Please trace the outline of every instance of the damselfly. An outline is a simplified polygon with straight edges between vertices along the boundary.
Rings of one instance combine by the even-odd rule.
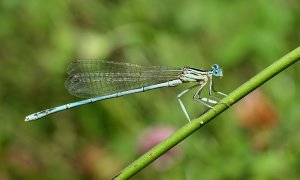
[[[195,84],[189,88],[181,92],[177,97],[181,107],[186,117],[190,122],[190,118],[180,97],[195,87],[199,87],[195,94],[193,95],[193,99],[198,102],[209,108],[214,108],[211,106],[221,101],[216,97],[212,96],[212,92],[215,92],[223,96],[227,95],[214,89],[213,77],[222,77],[222,69],[216,64],[213,65],[211,70],[204,70],[190,67],[176,68],[161,66],[157,66],[147,67],[133,64],[109,61],[91,60],[75,60],[67,67],[67,72],[69,76],[65,82],[65,86],[69,93],[80,98],[88,98],[85,100],[71,103],[48,109],[29,115],[25,119],[25,121],[30,121],[38,119],[53,113],[79,106],[103,100],[140,92],[144,92],[150,90],[165,87],[174,87],[180,84],[190,82]],[[200,96],[201,92],[207,83],[209,83],[208,96],[207,98],[201,98]]]

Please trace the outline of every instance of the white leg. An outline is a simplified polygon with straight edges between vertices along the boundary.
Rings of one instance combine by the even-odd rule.
[[[210,105],[205,102],[212,102],[214,101],[207,98],[200,98],[200,95],[202,90],[207,83],[207,78],[200,86],[196,93],[194,94],[193,99],[196,101],[209,108],[214,109],[211,105]]]
[[[190,118],[187,112],[185,107],[180,98],[180,97],[186,93],[190,90],[200,85],[197,84],[195,85],[194,85],[187,89],[183,91],[179,94],[177,96],[178,100],[183,111],[189,122],[190,122]]]
[[[219,99],[218,97],[212,96],[212,92],[211,94],[212,91],[221,95],[225,97],[228,96],[226,94],[215,90],[214,87],[213,79],[211,75],[210,77],[210,81],[209,96],[210,98],[214,98],[216,100],[221,102],[225,104],[229,107],[229,105],[225,102],[224,101]]]
[[[201,100],[212,104],[217,104],[219,102],[217,101],[206,98],[201,98]]]
[[[212,91],[221,95],[226,96],[224,97],[228,96],[226,94],[215,90],[212,76],[210,76],[210,84],[209,95],[211,95],[211,91]]]

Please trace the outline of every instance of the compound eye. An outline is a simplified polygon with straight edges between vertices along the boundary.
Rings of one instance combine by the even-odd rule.
[[[216,64],[215,64],[211,67],[214,69],[219,69],[219,66]]]

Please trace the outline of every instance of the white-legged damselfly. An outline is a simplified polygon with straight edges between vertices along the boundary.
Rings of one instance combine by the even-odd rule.
[[[135,93],[142,92],[158,88],[167,87],[173,87],[183,83],[194,83],[193,86],[181,92],[177,97],[181,107],[186,117],[190,122],[190,118],[180,98],[184,94],[193,88],[198,87],[198,89],[193,97],[194,100],[210,108],[220,100],[212,95],[212,91],[224,96],[227,95],[223,93],[214,90],[213,77],[222,77],[222,69],[216,64],[213,65],[211,70],[204,70],[190,67],[176,68],[161,66],[156,66],[148,67],[127,63],[109,61],[93,60],[75,60],[68,67],[67,72],[69,76],[65,82],[65,86],[69,93],[80,98],[88,98],[85,100],[71,103],[48,109],[29,115],[25,119],[25,121],[30,121],[38,119],[53,113],[79,106],[103,100],[122,96]],[[203,98],[200,97],[201,92],[207,83],[209,83],[208,98]]]

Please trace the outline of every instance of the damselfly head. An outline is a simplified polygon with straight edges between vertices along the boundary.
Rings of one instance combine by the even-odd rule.
[[[223,75],[222,73],[222,69],[220,68],[218,64],[214,64],[212,67],[212,70],[211,71],[213,76],[220,77],[224,76]]]

